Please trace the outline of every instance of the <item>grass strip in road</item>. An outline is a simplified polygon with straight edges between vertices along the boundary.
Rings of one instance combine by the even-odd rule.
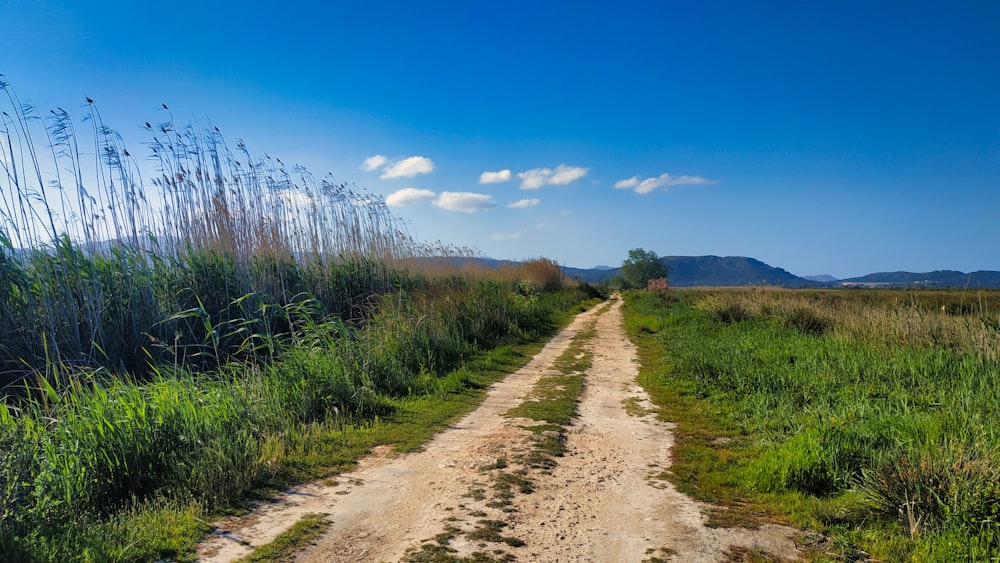
[[[592,361],[592,354],[585,349],[585,344],[596,335],[592,321],[592,326],[574,336],[569,347],[552,364],[558,372],[545,375],[539,379],[526,401],[506,412],[504,416],[534,420],[540,423],[524,427],[532,432],[533,448],[522,460],[532,467],[549,469],[557,463],[553,458],[562,456],[565,450],[563,432],[577,414],[577,407],[584,388],[584,376]]]
[[[311,513],[303,515],[298,522],[289,529],[267,544],[256,549],[252,554],[240,559],[235,563],[284,563],[294,561],[296,557],[296,553],[319,537],[331,524],[324,514]]]

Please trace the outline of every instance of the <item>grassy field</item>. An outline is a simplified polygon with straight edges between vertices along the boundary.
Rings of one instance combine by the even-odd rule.
[[[715,525],[755,525],[765,515],[823,533],[826,537],[804,534],[800,542],[817,560],[945,561],[986,560],[1000,556],[1000,363],[999,292],[871,290],[790,290],[749,288],[626,294],[628,332],[640,346],[643,368],[640,380],[662,408],[662,417],[677,422],[678,444],[670,477],[687,494],[732,508],[711,514]]]

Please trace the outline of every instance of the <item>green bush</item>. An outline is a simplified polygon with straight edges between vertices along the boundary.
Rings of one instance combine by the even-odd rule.
[[[793,329],[803,334],[815,336],[822,335],[832,328],[832,322],[818,313],[811,309],[803,307],[797,307],[784,314],[783,323],[786,328]]]
[[[982,528],[992,529],[995,536],[1000,532],[1000,458],[995,450],[983,445],[973,446],[952,443],[933,449],[922,448],[884,460],[865,473],[859,488],[868,510],[890,520],[899,520],[915,532],[921,529],[939,529],[947,526],[977,532]]]
[[[752,311],[743,304],[735,302],[727,302],[714,309],[714,317],[716,321],[725,324],[731,324],[750,320],[754,318]]]

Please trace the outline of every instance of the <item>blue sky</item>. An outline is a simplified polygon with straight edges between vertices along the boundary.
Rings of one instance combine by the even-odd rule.
[[[418,238],[478,248],[487,256],[515,259],[544,256],[569,266],[619,265],[630,248],[643,247],[665,255],[748,255],[801,275],[858,276],[872,271],[1000,268],[1000,2],[840,1],[530,2],[65,2],[42,0],[0,0],[0,69],[20,96],[45,109],[60,106],[83,118],[85,95],[95,99],[107,123],[119,130],[137,153],[147,139],[141,124],[163,118],[158,107],[167,102],[177,120],[211,121],[231,140],[244,139],[255,154],[269,154],[384,195]]]

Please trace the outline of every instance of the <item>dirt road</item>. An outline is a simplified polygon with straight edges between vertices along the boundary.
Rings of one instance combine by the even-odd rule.
[[[656,420],[645,392],[634,382],[638,367],[635,349],[624,335],[619,301],[615,300],[579,316],[523,368],[496,385],[479,408],[430,442],[422,452],[394,456],[388,451],[376,451],[351,472],[337,477],[338,487],[314,483],[290,491],[282,501],[266,507],[248,525],[207,542],[200,550],[203,561],[220,562],[233,560],[270,541],[305,513],[326,513],[332,523],[326,534],[295,559],[309,562],[431,560],[444,556],[459,558],[477,554],[478,560],[559,562],[580,561],[637,562],[645,560],[719,561],[732,546],[751,548],[788,560],[796,559],[791,529],[770,524],[757,530],[706,528],[702,505],[677,492],[668,482],[656,478],[668,467],[673,438],[669,425]],[[590,360],[576,420],[561,431],[534,433],[527,428],[538,422],[504,415],[530,398],[540,379],[556,372],[557,359],[580,348]],[[545,439],[561,442],[566,452],[546,463],[531,463],[529,454]]]

